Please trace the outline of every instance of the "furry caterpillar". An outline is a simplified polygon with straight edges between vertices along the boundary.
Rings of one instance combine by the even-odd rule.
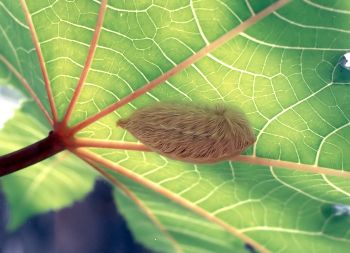
[[[129,118],[118,120],[117,125],[127,130],[145,145],[154,151],[166,157],[177,160],[195,163],[213,163],[224,160],[227,160],[239,154],[255,142],[255,137],[248,121],[243,113],[238,108],[228,107],[224,104],[220,104],[210,107],[202,107],[189,103],[164,103],[160,102],[153,105],[139,109],[132,114]]]

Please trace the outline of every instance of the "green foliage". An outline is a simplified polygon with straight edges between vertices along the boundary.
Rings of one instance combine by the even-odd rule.
[[[141,208],[128,198],[121,191],[116,190],[114,195],[117,203],[118,208],[126,219],[130,221],[129,226],[138,241],[158,252],[179,252],[176,250],[181,249],[185,252],[230,252],[230,249],[235,249],[236,253],[247,252],[244,248],[242,242],[236,240],[232,235],[216,224],[211,222],[162,196],[151,191],[139,184],[136,184],[124,177],[120,177],[121,182],[125,184],[141,202]],[[159,227],[150,220],[144,213],[148,212],[142,209],[148,209],[164,227]]]
[[[14,229],[23,223],[28,217],[45,212],[59,209],[71,204],[75,201],[80,199],[92,190],[96,174],[86,163],[65,151],[53,157],[13,174],[0,179],[1,184],[9,205],[10,217],[9,228]],[[16,112],[13,118],[8,121],[0,133],[0,154],[6,154],[18,150],[35,142],[46,137],[49,129],[46,125],[37,120],[36,115],[38,115],[37,109],[33,103],[26,103],[22,106],[26,108],[26,112],[20,110]]]
[[[123,194],[116,193],[117,204],[127,219],[136,238],[152,249],[167,252],[174,252],[177,244],[183,252],[228,252],[234,248],[235,252],[243,249],[243,242],[226,228],[240,232],[271,252],[345,252],[350,246],[350,216],[324,215],[324,206],[335,204],[350,205],[350,184],[342,172],[350,172],[350,122],[350,103],[349,82],[344,71],[338,67],[339,57],[350,49],[350,4],[348,0],[330,1],[295,0],[248,29],[147,93],[81,130],[77,136],[100,140],[136,141],[130,134],[116,127],[116,121],[137,109],[160,100],[190,101],[203,104],[219,101],[239,106],[246,113],[254,128],[257,139],[256,144],[246,152],[247,157],[272,159],[270,167],[232,162],[224,162],[212,165],[196,165],[170,160],[153,153],[110,149],[89,149],[105,161],[124,168],[124,175],[112,173],[109,168],[103,168],[128,188],[162,224],[164,231],[155,225],[143,210]],[[84,86],[73,111],[69,125],[73,126],[107,107],[158,77],[275,1],[188,0],[118,1],[109,1],[96,52]],[[96,1],[65,1],[27,0],[27,4],[39,39],[59,116],[61,120],[67,109],[84,65],[95,26],[100,3]],[[1,179],[11,208],[13,226],[18,225],[28,216],[54,208],[62,207],[81,197],[90,189],[94,176],[84,163],[67,159],[57,165],[64,168],[52,170],[48,161],[34,167]],[[21,9],[14,1],[6,0],[0,3],[0,52],[27,80],[45,106],[49,110],[38,62]],[[38,140],[48,129],[29,110],[25,113],[19,112],[0,134],[1,154]],[[21,90],[19,81],[11,76],[6,66],[0,63],[0,76]],[[322,173],[332,171],[335,176],[297,171],[295,167],[307,170],[311,164]],[[38,196],[32,198],[26,195],[32,182],[36,182],[33,187]],[[59,185],[53,189],[58,199],[52,198],[51,187],[55,181]],[[208,216],[218,218],[223,224],[207,220]],[[64,179],[71,177],[74,172],[74,185]],[[283,169],[277,160],[289,162]],[[124,177],[128,172],[137,183]],[[40,205],[40,200],[48,198],[52,200]],[[145,221],[145,227],[141,228],[140,221]],[[160,244],[151,240],[159,237]],[[198,206],[205,214],[196,211]],[[23,175],[28,172],[29,181]]]

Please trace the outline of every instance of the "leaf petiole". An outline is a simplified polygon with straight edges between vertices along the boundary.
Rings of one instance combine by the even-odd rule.
[[[58,134],[54,132],[50,132],[47,137],[39,141],[24,148],[0,157],[0,177],[4,176],[22,169],[46,159],[66,149],[66,147],[62,139]]]

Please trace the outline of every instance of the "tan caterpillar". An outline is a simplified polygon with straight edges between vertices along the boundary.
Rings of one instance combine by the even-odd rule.
[[[132,114],[129,118],[118,120],[117,125],[127,130],[145,145],[154,151],[166,157],[177,160],[195,163],[213,163],[224,160],[230,159],[239,154],[255,142],[255,137],[248,121],[243,112],[234,107],[229,107],[223,104],[203,107],[192,103],[164,102],[159,103],[139,109]]]

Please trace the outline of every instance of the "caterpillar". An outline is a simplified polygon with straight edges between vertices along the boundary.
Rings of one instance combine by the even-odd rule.
[[[255,142],[255,136],[245,115],[239,108],[234,107],[230,107],[224,104],[217,104],[210,106],[200,106],[192,103],[166,102],[160,102],[137,110],[128,118],[118,120],[117,125],[128,131],[136,138],[153,151],[169,158],[186,162],[197,163],[215,163],[223,160],[227,160],[242,153],[246,148]]]

